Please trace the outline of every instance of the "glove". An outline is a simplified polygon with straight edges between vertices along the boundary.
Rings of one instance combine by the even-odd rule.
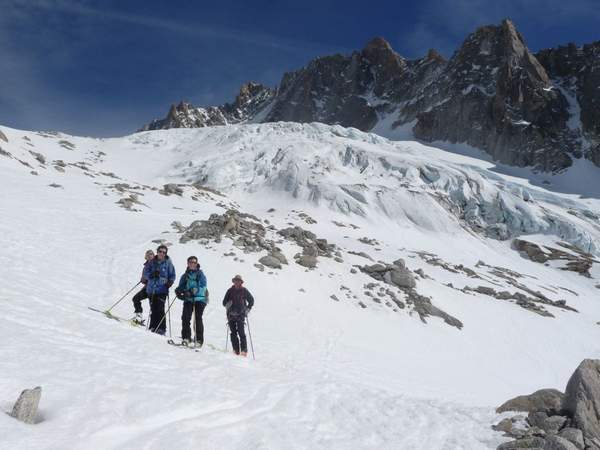
[[[159,270],[155,270],[150,274],[150,278],[153,279],[158,279],[160,276],[160,272]]]
[[[185,299],[184,298],[184,291],[178,287],[178,288],[175,289],[175,293],[177,298],[181,300]]]

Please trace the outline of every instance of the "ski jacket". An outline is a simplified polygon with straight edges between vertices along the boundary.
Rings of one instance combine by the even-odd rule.
[[[143,272],[143,276],[147,281],[146,290],[149,296],[157,294],[168,294],[168,290],[174,282],[176,277],[175,269],[168,255],[161,263],[156,255],[145,267]]]
[[[228,320],[233,320],[245,317],[248,310],[252,308],[254,304],[254,299],[250,292],[244,287],[238,289],[232,286],[227,291],[223,300],[223,306],[225,306]]]
[[[188,270],[181,276],[176,292],[178,297],[179,298],[189,302],[201,302],[207,305],[208,301],[207,288],[206,290],[207,282],[206,277],[202,270]]]

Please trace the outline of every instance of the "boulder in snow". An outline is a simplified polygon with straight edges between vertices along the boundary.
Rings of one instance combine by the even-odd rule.
[[[559,413],[562,408],[562,402],[564,394],[555,389],[541,389],[529,395],[522,395],[509,400],[496,409],[497,413],[512,411],[536,412],[541,411],[552,414]]]
[[[260,258],[259,262],[265,266],[276,269],[281,269],[281,262],[276,258],[270,255],[267,255]]]
[[[32,389],[26,389],[22,391],[11,412],[11,416],[25,423],[31,424],[35,423],[35,421],[37,414],[39,402],[40,401],[42,388],[39,386]]]
[[[596,440],[598,444],[595,448],[600,448],[600,360],[585,359],[577,368],[569,380],[562,403],[562,407],[572,418],[574,426],[582,431],[586,441]]]

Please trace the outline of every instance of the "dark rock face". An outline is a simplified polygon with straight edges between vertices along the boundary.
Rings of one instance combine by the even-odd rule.
[[[407,61],[395,52],[383,38],[374,38],[362,51],[353,53],[349,56],[338,55],[316,59],[300,70],[285,74],[279,88],[271,110],[265,121],[287,121],[310,122],[315,121],[357,128],[366,132],[375,126],[381,114],[393,111],[398,103],[409,101],[422,86],[445,62],[437,53],[432,52],[425,58],[414,61]]]
[[[567,103],[561,93],[552,89],[550,80],[544,68],[527,48],[523,39],[510,21],[506,20],[499,26],[482,27],[468,37],[450,61],[437,83],[433,94],[424,100],[424,105],[434,104],[429,110],[417,115],[418,121],[414,129],[415,136],[428,141],[439,140],[454,142],[464,142],[484,150],[495,159],[508,164],[520,166],[538,166],[544,170],[556,170],[569,166],[572,160],[556,145],[562,141],[568,118]]]
[[[384,120],[386,125],[376,131],[389,134],[398,126],[410,124],[415,137],[427,141],[444,141],[467,144],[484,150],[496,160],[510,165],[531,166],[543,171],[558,171],[570,166],[573,158],[585,157],[600,165],[600,41],[580,48],[573,45],[531,53],[510,19],[497,26],[483,26],[469,36],[448,62],[433,49],[421,59],[408,60],[397,54],[383,38],[374,38],[361,50],[347,56],[336,55],[317,58],[299,70],[285,73],[276,91],[255,83],[244,84],[234,103],[216,107],[196,108],[186,102],[172,107],[167,117],[145,126],[143,130],[182,127],[199,127],[237,123],[249,120],[257,122],[291,121],[336,124],[369,132]]]
[[[580,125],[580,130],[575,129],[576,134],[582,141],[581,150],[588,159],[592,160],[595,164],[600,166],[600,41],[578,48],[574,43],[554,49],[541,50],[536,56],[551,78],[555,81],[562,91],[578,103],[581,109],[580,114],[580,124],[574,122],[570,127],[575,128]]]

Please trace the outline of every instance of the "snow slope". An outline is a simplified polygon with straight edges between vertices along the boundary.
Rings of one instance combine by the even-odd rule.
[[[0,414],[0,430],[5,448],[93,449],[102,448],[330,448],[475,449],[494,448],[505,439],[489,428],[497,418],[493,408],[509,397],[544,387],[562,388],[579,360],[599,354],[598,270],[594,265],[591,279],[526,260],[510,249],[510,242],[490,238],[499,229],[511,236],[534,233],[536,242],[552,244],[559,238],[596,250],[599,203],[530,186],[526,180],[493,173],[475,159],[446,153],[411,142],[396,143],[354,130],[311,124],[267,124],[139,133],[125,138],[102,140],[0,128],[8,141],[0,140],[0,177],[3,197],[0,202],[3,282],[0,288],[4,322],[1,328],[0,404],[7,412],[22,388],[42,385],[41,423],[30,427]],[[166,346],[165,338],[107,319],[86,307],[106,308],[138,280],[144,249],[155,247],[157,238],[173,243],[169,252],[180,275],[188,255],[197,255],[209,281],[212,301],[205,311],[206,342],[211,344],[198,353]],[[336,245],[343,254],[343,263],[321,257],[315,270],[307,270],[292,261],[299,248],[287,241],[280,244],[290,263],[281,270],[260,270],[254,265],[262,254],[245,254],[230,241],[180,243],[173,221],[186,225],[233,206],[267,221],[278,229],[297,224]],[[375,260],[390,262],[402,257],[412,272],[421,269],[426,276],[417,278],[417,291],[464,324],[460,330],[433,316],[422,322],[412,308],[396,309],[373,301],[363,293],[373,279],[350,268],[372,262],[353,253],[365,252]],[[224,353],[226,330],[220,299],[235,273],[242,273],[257,302],[250,318],[257,361]],[[510,288],[491,268],[508,268],[523,275],[521,282],[579,311],[544,305],[554,317],[541,316],[510,302],[456,289],[481,285]],[[171,314],[172,335],[179,336],[181,305],[177,300]],[[181,183],[182,195],[163,195],[158,191],[166,183]],[[132,308],[129,297],[115,308],[115,315],[130,317]],[[116,203],[135,193],[138,199],[131,212]],[[200,191],[188,184],[199,181],[225,194]],[[477,272],[477,280],[456,268],[461,265]],[[364,237],[375,240],[375,246],[358,240]],[[300,211],[317,220],[310,225]],[[441,265],[423,252],[436,255]]]

